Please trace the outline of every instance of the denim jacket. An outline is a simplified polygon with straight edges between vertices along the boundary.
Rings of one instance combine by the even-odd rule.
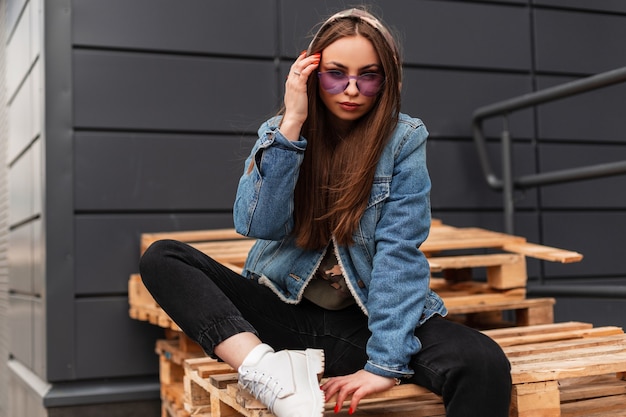
[[[413,331],[436,313],[444,316],[447,312],[440,297],[429,289],[430,266],[419,248],[428,235],[430,224],[430,179],[427,171],[425,150],[428,133],[421,120],[401,114],[397,125],[378,163],[368,205],[353,238],[354,244],[347,246],[335,245],[337,257],[348,286],[356,301],[368,318],[368,324],[371,334],[366,347],[368,359],[364,369],[378,375],[397,378],[410,377],[413,373],[408,364],[411,357],[421,349],[421,344]],[[260,283],[269,287],[286,303],[299,303],[306,287],[327,250],[304,250],[296,245],[291,233],[293,226],[293,193],[307,145],[305,137],[291,143],[278,130],[279,118],[273,118],[264,123],[258,131],[259,137],[246,162],[246,170],[240,180],[234,207],[234,223],[238,233],[258,239],[249,253],[243,272],[244,276],[257,275]],[[251,173],[248,168],[253,159],[254,163]]]

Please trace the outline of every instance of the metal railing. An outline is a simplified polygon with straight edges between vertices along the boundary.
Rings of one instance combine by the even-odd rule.
[[[512,162],[512,141],[508,126],[508,117],[511,113],[534,106],[587,92],[620,83],[626,82],[626,67],[624,67],[521,96],[479,108],[474,112],[472,124],[474,140],[477,149],[482,171],[487,183],[491,188],[503,191],[504,227],[507,233],[514,234],[514,189],[524,189],[532,187],[626,174],[626,161],[612,162],[514,177]],[[597,296],[595,297],[626,298],[626,287],[611,285],[543,285],[543,279],[540,285],[528,288],[528,295]],[[502,173],[500,179],[494,172],[487,153],[486,142],[483,126],[484,120],[499,116],[504,118],[504,127],[501,135]]]
[[[620,161],[514,177],[512,166],[512,141],[508,128],[508,115],[516,111],[616,84],[626,82],[626,67],[621,68],[524,95],[482,107],[476,110],[473,115],[472,126],[474,139],[484,177],[491,188],[503,191],[504,221],[505,232],[513,234],[514,230],[513,222],[514,212],[514,190],[546,185],[624,174],[626,173],[626,161]],[[495,174],[487,154],[486,141],[483,129],[484,120],[498,116],[504,118],[504,127],[501,135],[502,151],[502,173],[500,178]]]

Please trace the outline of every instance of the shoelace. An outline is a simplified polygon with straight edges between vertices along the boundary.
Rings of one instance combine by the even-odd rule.
[[[244,389],[246,389],[252,393],[254,397],[262,402],[268,407],[269,411],[273,413],[274,404],[278,396],[283,388],[278,385],[280,385],[279,381],[274,379],[271,375],[264,380],[266,376],[265,373],[260,373],[255,370],[251,378],[249,377],[250,371],[246,370],[245,374],[241,375],[240,381]],[[265,398],[267,394],[269,397]]]

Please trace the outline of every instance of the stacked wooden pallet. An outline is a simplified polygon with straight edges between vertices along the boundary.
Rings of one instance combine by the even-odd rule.
[[[626,337],[621,328],[609,326],[594,328],[591,324],[575,322],[507,328],[483,331],[501,345],[512,365],[513,394],[511,404],[510,417],[528,417],[532,416],[567,417],[581,416],[592,417],[613,417],[626,415]],[[182,366],[176,372],[178,380],[182,379],[184,387],[184,411],[189,415],[209,417],[222,417],[240,415],[251,417],[273,416],[266,408],[237,385],[237,374],[229,366],[206,357],[182,360]],[[419,386],[404,384],[384,393],[368,397],[360,405],[357,414],[381,417],[426,417],[445,416],[444,408],[440,397]],[[326,415],[335,415],[331,409],[335,405],[329,401]],[[171,352],[177,348],[175,343],[167,342]],[[345,407],[341,415],[348,415]],[[182,353],[174,356],[182,357],[187,354]],[[172,417],[182,416],[177,414],[168,414]],[[162,346],[167,341],[159,341]]]
[[[523,326],[552,323],[554,298],[527,299],[525,287],[527,282],[526,256],[550,261],[567,263],[579,261],[583,256],[575,252],[529,243],[523,238],[476,228],[458,228],[445,225],[438,221],[433,221],[430,236],[421,248],[429,260],[431,271],[431,287],[441,295],[450,313],[449,318],[481,329],[511,326]],[[181,398],[183,367],[194,363],[192,357],[202,355],[200,348],[183,335],[178,327],[157,304],[143,285],[139,274],[132,274],[129,281],[129,313],[132,318],[149,322],[174,332],[175,338],[157,343],[157,352],[160,356],[163,408],[163,417],[187,417],[188,413],[182,406]],[[143,234],[141,241],[141,253],[151,244],[159,239],[173,239],[186,242],[237,272],[241,271],[250,247],[254,244],[254,240],[241,236],[231,229]],[[440,407],[430,393],[421,393],[436,403],[427,406],[420,404],[422,410]],[[415,398],[417,388],[403,388],[403,392]],[[206,359],[199,359],[203,366]]]
[[[421,248],[428,258],[432,272],[431,287],[442,296],[450,313],[450,317],[474,327],[487,328],[506,325],[525,325],[549,323],[553,321],[554,298],[526,299],[527,272],[526,267],[526,257],[565,263],[576,262],[582,259],[582,255],[571,251],[530,243],[524,238],[477,228],[459,228],[446,225],[434,220],[430,235]],[[162,239],[174,239],[188,243],[239,273],[254,240],[243,237],[231,229],[216,230],[143,234],[141,242],[142,253],[152,242]],[[132,317],[166,327],[170,321],[142,287],[139,277],[135,275],[130,279],[129,290]],[[508,320],[502,315],[506,312],[514,318]]]

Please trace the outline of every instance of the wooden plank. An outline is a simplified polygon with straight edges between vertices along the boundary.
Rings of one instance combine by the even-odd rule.
[[[560,332],[513,337],[495,339],[496,342],[503,347],[518,345],[526,345],[536,343],[551,341],[561,341],[569,339],[604,336],[609,335],[618,335],[623,332],[620,327],[606,326],[605,327],[587,330]]]
[[[524,257],[518,254],[506,253],[497,253],[495,254],[469,255],[447,256],[435,256],[428,258],[428,261],[435,263],[442,269],[456,269],[464,268],[487,267],[518,263],[520,259],[524,259]]]
[[[592,412],[603,417],[620,416],[626,416],[626,395],[612,395],[598,398],[590,399],[583,401],[577,401],[561,404],[561,417],[588,417]]]
[[[617,379],[614,374],[609,375],[589,376],[564,380],[560,383],[560,396],[562,402],[569,402],[618,395],[626,395],[626,381]],[[626,413],[626,402],[624,409]]]
[[[560,249],[542,245],[525,242],[523,243],[516,242],[504,244],[502,248],[507,251],[513,252],[539,259],[555,262],[567,263],[578,262],[583,259],[583,255],[579,253],[572,251]]]
[[[470,306],[492,306],[497,304],[501,306],[513,300],[524,300],[526,289],[514,289],[499,293],[476,294],[470,295],[457,295],[453,296],[441,295],[445,305],[449,309],[458,308],[457,312],[464,309],[469,312]]]
[[[626,368],[626,352],[622,352],[607,355],[581,358],[576,358],[539,363],[530,363],[517,366],[513,365],[512,374],[512,379],[514,384],[571,378],[583,376],[600,375],[611,373],[623,372]]]
[[[430,253],[435,253],[450,250],[485,248],[500,248],[506,244],[519,243],[527,242],[525,238],[486,230],[478,228],[441,228],[433,228],[426,241],[421,245],[420,249],[425,252]]]
[[[145,233],[141,234],[141,241],[140,250],[142,254],[150,245],[156,241],[164,239],[171,239],[189,243],[192,242],[211,241],[218,240],[227,240],[250,239],[239,234],[232,228],[227,228],[225,229],[201,230],[173,232]]]
[[[584,330],[592,329],[594,324],[583,322],[570,321],[566,322],[555,323],[525,327],[513,327],[501,329],[496,329],[483,331],[483,333],[496,340],[502,338],[540,334],[569,331]]]
[[[556,417],[560,416],[560,395],[557,381],[540,381],[535,383],[521,384],[513,385],[511,397],[510,416],[523,417]]]

